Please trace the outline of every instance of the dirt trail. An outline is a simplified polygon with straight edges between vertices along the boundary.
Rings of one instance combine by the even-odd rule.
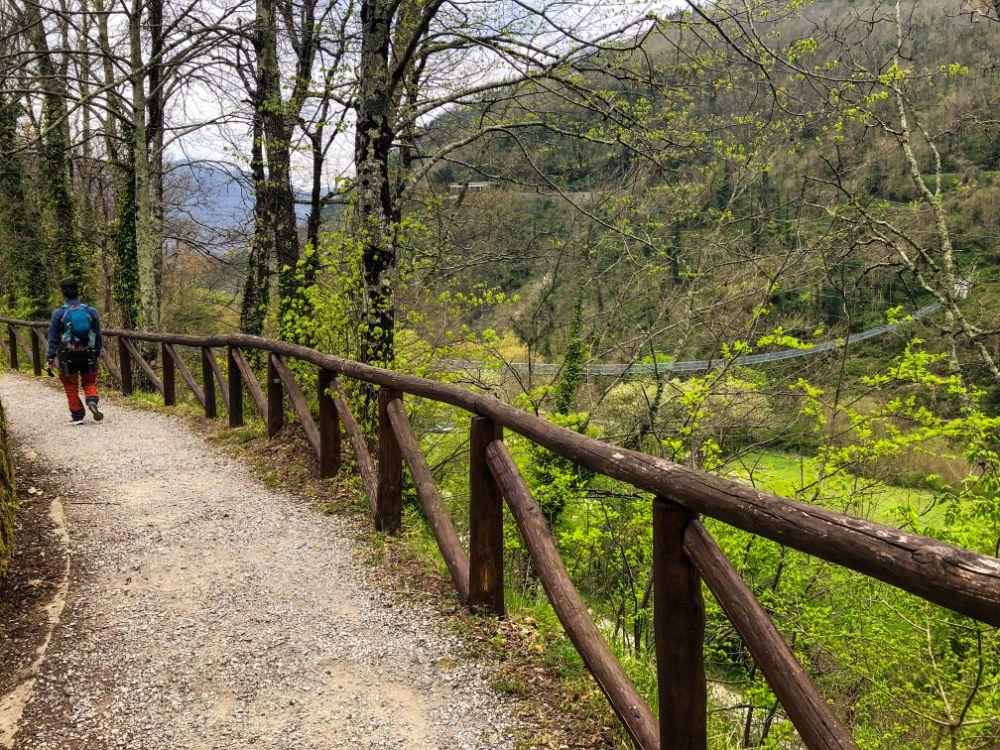
[[[24,376],[2,375],[0,389],[16,442],[38,454],[64,488],[71,565],[67,601],[32,685],[19,688],[30,693],[12,746],[20,750],[175,750],[389,748],[508,748],[511,720],[499,698],[488,689],[477,665],[455,658],[464,648],[436,615],[382,592],[371,571],[356,561],[350,531],[342,523],[309,510],[300,501],[264,487],[237,463],[224,457],[176,418],[109,404],[105,422],[72,428],[61,392]],[[0,695],[0,727],[8,700]]]

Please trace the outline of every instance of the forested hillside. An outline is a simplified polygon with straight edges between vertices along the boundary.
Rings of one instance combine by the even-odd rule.
[[[293,341],[360,361],[474,387],[574,430],[804,501],[932,536],[995,557],[1000,549],[1000,24],[997,5],[983,0],[846,0],[656,3],[262,0],[224,5],[151,0],[121,5],[3,1],[0,67],[0,314],[44,318],[58,301],[58,279],[77,275],[111,326],[201,334],[236,330]],[[706,523],[863,748],[1000,748],[1000,634],[991,628],[834,566],[720,524]],[[561,545],[573,577],[638,686],[652,694],[650,498],[513,437],[510,446]],[[789,721],[724,612],[709,599],[706,662],[712,678],[711,747],[800,747]],[[406,405],[460,532],[468,531],[467,437],[457,410],[416,400]],[[572,683],[583,669],[559,635],[527,556],[507,518],[508,600],[547,634],[551,665]],[[801,358],[750,366],[740,357],[834,341],[888,323],[901,324],[884,335]],[[366,430],[376,428],[373,395],[362,387],[348,394]],[[600,374],[603,364],[654,365],[639,373]],[[671,362],[713,360],[702,372],[672,372]],[[909,323],[906,316],[933,303],[933,313]]]
[[[570,321],[580,278],[588,281],[588,300],[582,312],[592,333],[592,353],[601,360],[626,362],[651,356],[653,349],[683,359],[713,355],[719,344],[779,326],[804,340],[878,325],[890,306],[912,311],[934,294],[913,278],[893,242],[934,244],[932,213],[900,144],[897,107],[877,81],[847,92],[835,76],[809,78],[792,67],[773,66],[762,83],[752,65],[718,39],[687,39],[670,27],[645,39],[642,51],[616,63],[619,75],[584,74],[602,90],[580,93],[556,86],[521,100],[465,109],[442,118],[443,137],[458,140],[484,124],[498,129],[482,142],[457,149],[430,173],[427,190],[438,197],[456,193],[447,186],[469,180],[490,183],[485,192],[445,200],[451,240],[470,250],[470,280],[522,294],[514,322],[522,342],[537,343],[541,357],[552,359],[564,345],[551,320]],[[921,3],[908,19],[904,35],[915,68],[905,104],[917,142],[921,130],[933,135],[936,156],[918,142],[913,148],[923,184],[935,190],[940,176],[940,199],[955,258],[957,282],[970,281],[987,309],[996,291],[989,272],[998,244],[996,217],[1000,132],[992,120],[1000,42],[995,24],[972,24],[949,3]],[[851,70],[846,79],[890,67],[896,35],[890,22],[866,30],[867,17],[891,16],[892,7],[833,1],[808,5],[792,18],[762,21],[756,33],[800,50],[799,58],[807,69]],[[493,251],[506,262],[483,264],[482,258]],[[769,86],[783,94],[778,103],[770,103]],[[555,274],[543,288],[536,281],[548,273]],[[750,322],[763,305],[768,314]],[[553,317],[545,305],[561,307]]]

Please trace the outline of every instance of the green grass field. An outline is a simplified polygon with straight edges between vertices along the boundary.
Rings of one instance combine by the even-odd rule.
[[[943,516],[944,508],[936,499],[936,493],[927,489],[896,486],[850,474],[841,474],[832,480],[828,479],[818,490],[819,468],[814,458],[783,453],[762,451],[746,453],[727,464],[728,473],[733,477],[748,481],[758,488],[791,498],[809,501],[821,501],[825,505],[891,525],[897,525],[901,514],[896,510],[902,506],[912,507],[925,523],[932,525]]]

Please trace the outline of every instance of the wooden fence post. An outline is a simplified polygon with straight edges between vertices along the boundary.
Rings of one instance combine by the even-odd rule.
[[[243,401],[243,391],[242,374],[233,355],[234,347],[230,346],[228,350],[229,417],[229,428],[244,426]]]
[[[203,385],[205,401],[204,405],[206,418],[215,418],[217,415],[217,410],[216,389],[214,379],[214,371],[212,365],[212,357],[214,356],[210,348],[206,347],[201,347],[201,356]]]
[[[284,397],[282,382],[274,362],[275,355],[268,353],[267,362],[267,418],[266,429],[268,438],[272,438],[278,434],[284,425]]]
[[[118,336],[118,346],[121,377],[121,386],[122,392],[126,395],[131,395],[134,391],[133,371],[132,364],[132,358],[127,346],[124,336]]]
[[[660,733],[660,750],[707,750],[707,693],[703,654],[705,615],[700,578],[697,571],[684,552],[683,543],[685,528],[696,517],[689,509],[657,497],[653,502],[653,541],[654,633],[657,663]]]
[[[18,345],[14,330],[14,326],[8,323],[9,363],[12,370],[19,370],[19,362]]]
[[[37,332],[34,328],[29,328],[31,343],[31,347],[33,370],[35,376],[41,376],[42,372],[42,363],[40,342],[40,338]]]
[[[393,389],[382,387],[379,392],[378,403],[379,435],[378,443],[377,490],[375,524],[377,530],[398,535],[401,526],[402,484],[402,454],[388,414],[388,406],[391,401],[402,398],[400,392]]]
[[[175,363],[169,346],[166,342],[161,345],[163,397],[165,406],[174,406],[176,402],[175,373]]]
[[[501,493],[487,464],[486,449],[493,441],[502,439],[502,426],[489,419],[477,416],[472,418],[470,433],[470,549],[469,604],[470,608],[483,607],[501,617],[505,615],[503,571],[503,510]]]
[[[321,477],[328,477],[336,475],[340,469],[341,458],[340,427],[336,404],[332,393],[334,373],[328,370],[320,369],[318,373],[318,382],[320,448],[319,459]]]

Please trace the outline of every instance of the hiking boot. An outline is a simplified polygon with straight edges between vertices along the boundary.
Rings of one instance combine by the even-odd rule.
[[[87,406],[92,414],[95,421],[101,421],[104,417],[103,413],[99,410],[98,403],[99,402],[95,399],[87,401]]]
[[[84,425],[84,419],[85,418],[81,417],[77,418],[71,418],[71,426],[80,426]]]

